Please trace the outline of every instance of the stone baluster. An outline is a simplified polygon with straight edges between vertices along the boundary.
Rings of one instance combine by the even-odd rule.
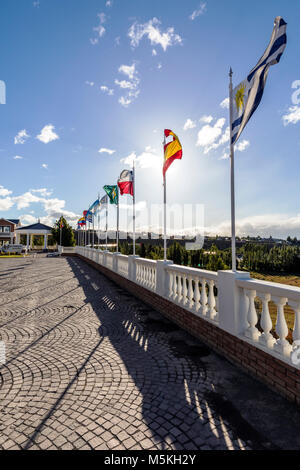
[[[194,305],[193,296],[194,298],[193,284],[193,280],[191,276],[189,276],[188,279],[188,306],[191,310],[192,309]]]
[[[216,310],[215,308],[216,304],[214,292],[214,280],[209,280],[208,284],[209,286],[208,307],[209,305],[209,318],[213,320],[215,319],[216,315]]]
[[[201,303],[200,314],[204,316],[206,316],[208,307],[207,306],[207,301],[208,301],[206,289],[206,281],[207,280],[203,279],[201,281]]]
[[[173,280],[174,276],[172,272],[169,270],[170,271],[166,271],[168,272],[169,280],[169,299],[172,299],[173,297]]]
[[[255,302],[256,292],[255,290],[246,290],[246,294],[249,300],[249,308],[247,318],[249,325],[245,333],[246,336],[254,341],[258,341],[260,334],[259,330],[256,327],[257,321],[258,323],[258,318],[255,306]]]
[[[200,302],[201,297],[200,292],[199,285],[199,281],[196,277],[196,279],[194,279],[195,288],[194,289],[194,297],[195,301],[194,302],[194,310],[197,314],[198,313],[201,307]]]
[[[177,298],[177,302],[180,303],[182,299],[182,277],[179,273],[178,278],[178,288],[177,292],[178,294]]]
[[[183,296],[182,301],[184,306],[186,306],[188,303],[188,299],[187,295],[188,291],[187,286],[187,278],[185,274],[183,274]]]
[[[293,343],[295,343],[295,341],[299,341],[300,343],[300,302],[294,301],[290,301],[288,302],[290,306],[294,311],[295,313],[294,329],[293,330]]]
[[[288,329],[284,313],[284,307],[289,299],[282,297],[274,297],[273,299],[277,307],[277,313],[276,332],[279,337],[274,346],[274,349],[281,354],[285,356],[289,356],[292,349],[292,347],[286,339],[288,335]]]
[[[177,285],[176,274],[177,273],[173,272],[173,281],[172,296],[172,300],[175,301],[177,293]]]
[[[275,342],[275,338],[273,336],[270,332],[272,328],[272,321],[270,316],[269,307],[269,303],[271,299],[271,295],[267,293],[265,293],[260,295],[260,296],[262,303],[262,309],[260,325],[263,331],[263,332],[259,338],[259,342],[267,347],[271,349],[273,348]]]

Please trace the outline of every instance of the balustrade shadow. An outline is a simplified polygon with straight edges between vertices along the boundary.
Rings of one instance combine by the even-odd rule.
[[[127,371],[142,399],[141,405],[135,406],[128,411],[151,430],[152,438],[160,449],[167,449],[171,444],[174,449],[194,449],[206,448],[240,449],[247,441],[253,449],[274,449],[279,448],[275,443],[241,414],[240,409],[225,398],[220,391],[226,389],[226,382],[220,384],[221,368],[234,368],[224,359],[219,357],[209,349],[150,308],[129,294],[79,258],[66,258],[84,292],[86,299],[99,319],[99,334],[101,338],[107,337]],[[239,371],[244,389],[240,397],[240,404],[251,394],[264,392],[267,400],[279,400],[274,394]],[[265,404],[253,412],[258,415],[262,407],[261,419],[265,419],[270,410],[262,411]],[[105,341],[99,346],[105,349]],[[292,426],[291,433],[296,430]],[[134,404],[131,396],[130,403]],[[294,412],[294,408],[288,412]]]

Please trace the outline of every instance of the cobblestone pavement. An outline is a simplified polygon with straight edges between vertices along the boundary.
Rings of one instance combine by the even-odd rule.
[[[134,298],[77,258],[48,258],[41,255],[36,258],[0,260],[0,339],[5,342],[7,353],[6,364],[0,366],[0,449],[103,449],[107,450],[138,449],[164,450],[227,449],[299,448],[299,412],[295,407],[244,374],[225,360]]]

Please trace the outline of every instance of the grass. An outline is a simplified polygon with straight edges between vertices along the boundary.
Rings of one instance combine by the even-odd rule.
[[[252,272],[250,277],[257,279],[270,282],[274,282],[293,286],[300,287],[300,276],[296,274],[270,274],[266,273],[266,274]],[[292,343],[292,332],[294,327],[295,315],[293,310],[290,306],[286,305],[284,308],[285,317],[289,331],[287,339]],[[275,331],[277,316],[277,308],[272,300],[269,304],[269,309],[273,327],[272,331],[277,338]],[[256,298],[255,300],[259,317],[262,309],[262,304],[259,298]]]
[[[21,255],[0,255],[0,259],[3,258],[20,258],[25,256],[29,256],[27,255],[23,255],[23,254]]]

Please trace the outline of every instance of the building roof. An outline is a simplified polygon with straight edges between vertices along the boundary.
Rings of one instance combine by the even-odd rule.
[[[16,225],[18,225],[20,223],[20,219],[6,219],[9,221],[15,224]]]
[[[37,230],[37,231],[41,230],[45,231],[46,230],[52,230],[52,227],[50,227],[44,224],[40,223],[36,223],[34,224],[16,229],[17,231],[20,230]]]

